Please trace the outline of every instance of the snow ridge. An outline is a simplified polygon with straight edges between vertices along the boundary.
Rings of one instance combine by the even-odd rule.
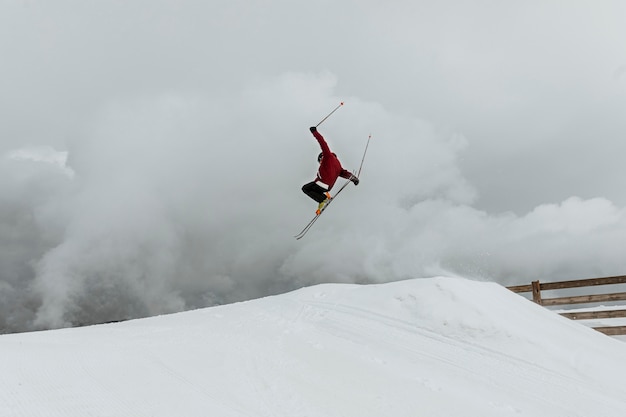
[[[622,417],[626,411],[626,389],[622,381],[626,370],[626,349],[624,344],[542,308],[496,284],[441,277],[372,285],[325,284],[306,288],[288,294],[195,311],[107,325],[0,336],[0,416],[188,416],[413,416],[418,415],[480,417],[514,415],[559,417],[582,416]]]

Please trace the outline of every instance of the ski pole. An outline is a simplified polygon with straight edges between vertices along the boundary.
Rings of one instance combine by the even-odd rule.
[[[371,137],[371,133],[368,137],[368,140],[365,149],[360,166],[358,172],[357,177],[359,177],[363,164],[368,148]]]
[[[340,103],[335,109],[334,109],[325,117],[315,126],[317,127],[321,124],[327,119],[337,110],[345,103],[341,102]]]

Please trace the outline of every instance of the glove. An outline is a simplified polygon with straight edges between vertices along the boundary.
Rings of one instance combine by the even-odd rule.
[[[351,175],[350,180],[351,181],[353,182],[356,187],[358,185],[360,181],[359,181],[358,177],[354,176],[356,175]]]
[[[311,126],[313,127],[310,127],[310,132],[313,133],[317,131],[317,128],[315,126]]]

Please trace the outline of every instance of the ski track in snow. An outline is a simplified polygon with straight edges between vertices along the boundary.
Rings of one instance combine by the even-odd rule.
[[[626,413],[626,390],[621,382],[626,371],[626,345],[574,323],[529,302],[499,286],[453,278],[433,278],[367,286],[336,284],[321,285],[274,297],[201,310],[122,323],[0,337],[0,417],[169,416],[375,416],[534,416],[569,417],[582,416],[623,417]]]

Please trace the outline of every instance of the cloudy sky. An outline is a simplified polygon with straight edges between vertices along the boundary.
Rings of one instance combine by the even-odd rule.
[[[626,270],[626,163],[626,48],[625,6],[620,1],[365,1],[135,0],[5,0],[0,3],[0,209],[0,333],[92,323],[171,312],[263,296],[321,282],[380,282],[437,275],[458,275],[508,284],[625,274]],[[373,135],[358,188],[350,185],[303,241],[292,239],[313,215],[316,206],[299,189],[315,176],[318,145],[307,130],[343,100],[346,104],[319,127],[347,169],[357,170],[369,134]]]

